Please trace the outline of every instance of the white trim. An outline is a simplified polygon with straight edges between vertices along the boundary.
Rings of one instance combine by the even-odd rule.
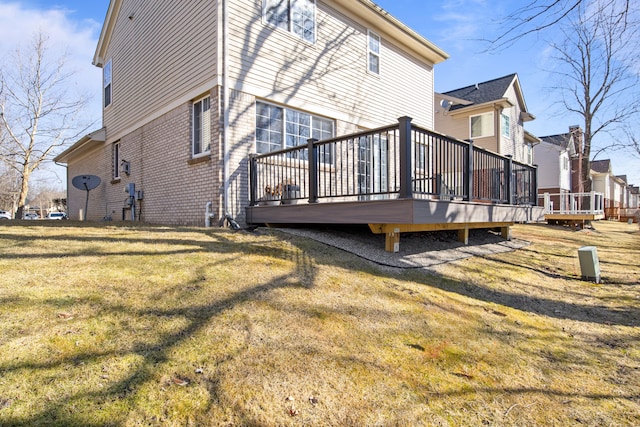
[[[121,154],[120,151],[120,141],[117,141],[112,144],[112,180],[117,180],[121,178],[120,171]],[[117,157],[116,155],[117,152]]]
[[[110,57],[105,63],[103,69],[103,75],[102,98],[103,99],[102,106],[104,110],[113,104],[113,67],[112,60]],[[109,102],[110,103],[106,104],[106,98],[105,93],[108,86],[109,88]],[[109,72],[109,80],[107,84],[106,75],[105,76],[107,68]]]
[[[291,4],[291,0],[277,0],[279,1],[287,1],[288,21],[288,28],[285,29],[269,22],[266,18],[266,10],[269,0],[262,0],[262,23],[265,25],[280,31],[287,33],[295,38],[311,45],[315,45],[317,41],[317,31],[318,25],[316,0],[304,0],[312,3],[313,7],[313,40],[308,40],[297,34],[293,30],[293,20]]]
[[[313,121],[314,117],[318,119],[331,121],[332,125],[332,138],[336,136],[336,124],[335,119],[295,108],[285,105],[278,104],[260,99],[256,99],[254,105],[254,118],[257,118],[257,104],[259,103],[282,109],[282,125],[281,134],[282,136],[281,147],[278,149],[291,148],[287,146],[287,134],[286,130],[287,120],[287,111],[293,111],[309,115],[311,119],[309,126],[310,134],[309,138],[313,138]],[[259,153],[257,149],[257,132],[254,132],[254,152],[261,154],[266,154],[264,153]]]
[[[474,115],[469,115],[469,134],[470,138],[482,138],[491,137],[495,136],[495,132],[494,111],[489,111],[491,112],[486,112]],[[473,136],[472,131],[472,118],[481,116],[490,116],[491,129],[490,133]]]
[[[381,68],[382,38],[376,33],[370,30],[367,30],[367,52],[366,59],[367,73],[377,76],[381,76]],[[378,61],[378,68],[377,72],[371,69],[370,56],[372,55],[376,56]],[[371,50],[371,43],[372,39],[377,40],[378,46],[378,51],[376,52]]]
[[[194,100],[191,104],[191,157],[194,158],[205,156],[211,154],[211,141],[212,143],[211,133],[212,129],[211,124],[211,96],[209,93]],[[201,107],[201,135],[200,139],[201,151],[198,153],[195,152],[195,132],[196,128],[195,117],[195,108],[196,104],[201,103],[208,98],[209,101],[209,106],[207,112],[209,116],[208,130],[208,136],[209,148],[205,150],[204,148],[205,142],[204,121],[205,117]]]

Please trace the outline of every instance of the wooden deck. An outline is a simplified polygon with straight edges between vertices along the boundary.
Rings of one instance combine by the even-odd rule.
[[[412,124],[410,117],[400,117],[397,124],[320,141],[309,139],[305,145],[250,156],[250,205],[246,210],[246,223],[274,225],[315,224],[368,225],[373,233],[386,234],[386,250],[398,252],[400,233],[420,231],[457,230],[461,241],[468,243],[469,228],[499,228],[505,238],[509,238],[509,227],[517,222],[543,221],[543,207],[535,207],[537,196],[537,168],[475,146],[472,141],[461,141]],[[265,205],[274,198],[285,200],[292,204]]]
[[[505,240],[510,238],[510,227],[515,223],[544,221],[543,207],[451,201],[411,199],[393,199],[350,202],[306,203],[271,206],[251,206],[247,208],[247,222],[253,224],[263,224],[275,226],[309,224],[367,224],[373,233],[386,235],[385,249],[390,252],[399,252],[400,233],[424,231],[457,230],[460,241],[467,244],[469,229],[492,229],[499,228]]]

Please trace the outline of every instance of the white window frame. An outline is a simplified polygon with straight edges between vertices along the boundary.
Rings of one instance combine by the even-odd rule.
[[[481,114],[473,115],[469,117],[469,123],[470,127],[469,132],[471,138],[478,138],[491,137],[495,135],[494,112],[487,112]],[[481,134],[477,135],[473,135],[473,119],[477,117],[487,117],[487,119],[481,119]],[[484,120],[488,120],[490,126],[488,127],[483,124]],[[485,130],[488,133],[484,133]]]
[[[263,22],[268,25],[284,30],[294,35],[304,41],[312,44],[316,43],[317,24],[317,15],[316,0],[263,0],[262,15]],[[305,37],[304,19],[304,15],[299,14],[305,10],[306,2],[310,5],[312,14],[311,19],[313,27],[310,32],[310,37]],[[276,16],[280,18],[275,21],[269,17],[269,10],[278,6],[282,8]],[[296,18],[303,17],[302,25]],[[300,4],[298,8],[295,7]],[[286,12],[284,9],[286,6]]]
[[[501,135],[507,138],[511,138],[511,117],[503,112],[503,113],[500,114],[501,119],[500,123],[501,129]]]
[[[198,157],[210,154],[211,150],[211,98],[209,94],[195,100],[192,104],[192,115],[191,138],[191,149],[192,157]],[[197,123],[198,113],[201,120]],[[196,150],[196,145],[200,146],[198,150]],[[206,106],[206,110],[202,109]]]
[[[103,65],[103,107],[106,108],[112,104],[113,98],[112,93],[113,95],[112,86],[112,60],[110,59]]]
[[[120,141],[113,143],[112,154],[113,169],[112,171],[113,179],[116,180],[120,179]]]
[[[368,29],[367,44],[367,71],[372,74],[376,75],[380,75],[381,63],[381,48],[382,42],[380,36],[374,32]],[[372,59],[374,59],[377,66],[377,70],[372,68]],[[374,46],[372,46],[372,42],[374,42]]]
[[[309,138],[314,138],[320,140],[333,138],[335,135],[335,121],[325,117],[318,116],[295,109],[281,106],[262,101],[256,101],[256,140],[255,151],[259,154],[267,154],[258,148],[261,142],[266,146],[270,148],[269,152],[305,144]],[[259,132],[258,124],[261,117],[265,118],[267,116],[259,116],[258,111],[260,103],[268,108],[270,123],[276,123],[275,127],[265,127],[261,128],[262,132]],[[320,154],[323,163],[331,163],[333,158],[332,150],[323,150]],[[278,134],[280,145],[275,147],[270,137]],[[259,134],[269,137],[269,141],[258,141]],[[304,118],[309,118],[308,124],[299,122],[301,120],[292,120],[295,116],[297,119]],[[272,118],[274,111],[280,111],[277,115]],[[330,132],[325,129],[328,124],[331,128]],[[299,142],[295,145],[291,142]]]

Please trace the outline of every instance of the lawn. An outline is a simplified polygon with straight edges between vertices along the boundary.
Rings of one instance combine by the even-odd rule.
[[[0,224],[0,426],[50,426],[312,426],[615,425],[640,425],[640,235],[636,224],[598,222],[594,231],[537,225],[515,225],[512,236],[532,243],[519,251],[470,258],[438,267],[438,271],[383,269],[339,249],[269,229],[246,232],[213,229],[48,222],[11,221]],[[576,250],[584,245],[597,246],[603,280],[597,284],[581,280]]]

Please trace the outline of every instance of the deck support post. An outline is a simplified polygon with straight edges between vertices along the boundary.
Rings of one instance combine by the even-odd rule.
[[[509,226],[503,226],[505,227],[501,227],[501,234],[502,238],[508,241],[511,241],[511,227]]]
[[[409,199],[413,198],[412,177],[412,158],[411,135],[411,124],[412,118],[405,116],[398,118],[399,124],[399,153],[400,181],[399,198]]]
[[[463,228],[458,230],[458,240],[465,245],[465,246],[469,244],[469,227],[467,226]]]
[[[385,251],[395,253],[399,252],[400,232],[400,228],[396,228],[392,231],[387,231],[385,239]]]
[[[317,158],[317,153],[315,144],[318,140],[313,138],[307,139],[308,147],[308,166],[309,198],[308,203],[318,203],[318,181]]]

